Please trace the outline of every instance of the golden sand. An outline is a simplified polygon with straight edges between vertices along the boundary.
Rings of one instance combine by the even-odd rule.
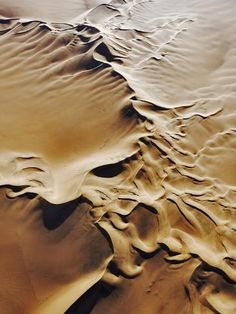
[[[180,0],[146,0],[102,0],[66,1],[0,0],[0,113],[0,183],[1,187],[0,230],[0,314],[105,314],[207,314],[211,313],[236,314],[236,111],[236,4],[234,0]]]

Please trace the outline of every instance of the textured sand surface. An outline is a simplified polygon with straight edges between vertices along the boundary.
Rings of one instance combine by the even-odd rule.
[[[117,314],[122,312],[129,314],[206,314],[210,313],[231,314],[236,313],[236,52],[236,2],[232,0],[179,0],[112,0],[62,1],[0,0],[0,114],[0,183],[1,187],[0,228],[0,313],[71,314]]]

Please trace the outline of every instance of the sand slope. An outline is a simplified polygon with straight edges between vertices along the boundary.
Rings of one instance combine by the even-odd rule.
[[[133,1],[129,0],[68,2],[41,2],[37,4],[25,0],[15,4],[10,2],[2,7],[0,25],[0,90],[1,94],[0,139],[0,184],[8,188],[3,190],[2,199],[6,199],[5,193],[13,199],[4,205],[3,212],[9,207],[27,207],[32,193],[39,195],[38,218],[42,227],[36,227],[30,218],[31,233],[25,231],[25,219],[19,220],[17,209],[4,224],[2,242],[6,258],[1,269],[7,266],[11,245],[24,253],[15,260],[21,260],[24,278],[15,290],[6,282],[6,299],[15,300],[19,289],[25,290],[25,297],[32,301],[27,306],[18,300],[18,312],[63,313],[82,293],[87,292],[67,313],[117,314],[121,312],[134,314],[179,313],[215,313],[230,314],[236,311],[235,293],[236,271],[235,203],[236,197],[236,116],[235,111],[236,89],[236,46],[235,33],[236,5],[234,1],[203,0],[179,1]],[[61,227],[70,235],[76,227],[77,233],[64,244],[51,242],[53,232],[63,234]],[[34,240],[43,246],[38,256],[35,251]],[[5,239],[11,236],[12,229],[19,230],[8,244]],[[56,254],[43,260],[49,250],[55,250]],[[45,276],[54,278],[52,283],[41,278]],[[85,202],[86,220],[81,219]],[[89,271],[83,265],[93,263]],[[70,259],[63,260],[60,251]],[[77,270],[78,259],[82,266]],[[34,207],[28,216],[34,215]]]

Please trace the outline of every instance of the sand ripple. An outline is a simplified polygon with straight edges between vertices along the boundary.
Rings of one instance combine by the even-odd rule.
[[[83,197],[91,204],[88,210],[94,223],[109,236],[114,252],[103,281],[119,290],[106,298],[98,298],[88,312],[83,300],[75,306],[87,313],[162,313],[215,313],[230,314],[235,312],[236,254],[236,159],[236,115],[235,111],[236,91],[235,1],[220,2],[216,0],[204,1],[181,1],[173,5],[173,1],[115,1],[109,3],[92,1],[78,10],[76,4],[63,14],[58,7],[57,15],[43,14],[39,7],[34,16],[24,0],[18,8],[4,8],[0,22],[0,88],[1,92],[0,157],[0,184],[19,188],[8,191],[8,196],[14,198],[27,193],[36,193],[51,204],[62,204]],[[145,292],[146,301],[140,299]]]

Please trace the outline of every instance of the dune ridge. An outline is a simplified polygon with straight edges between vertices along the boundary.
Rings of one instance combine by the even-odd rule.
[[[235,225],[236,171],[235,153],[236,149],[235,87],[235,2],[212,0],[206,4],[201,0],[183,1],[173,5],[173,1],[115,1],[91,4],[65,18],[51,19],[39,8],[35,18],[30,19],[23,9],[18,14],[3,11],[0,26],[1,57],[0,86],[2,98],[1,111],[0,184],[8,187],[7,196],[17,201],[31,193],[38,194],[50,207],[60,209],[60,205],[83,197],[91,206],[85,210],[90,218],[86,224],[96,226],[95,238],[103,229],[111,244],[113,254],[101,257],[101,267],[90,284],[79,293],[80,279],[76,279],[76,290],[69,299],[70,289],[65,285],[65,294],[56,294],[56,300],[65,302],[64,308],[44,300],[42,313],[62,313],[87,290],[91,306],[80,302],[66,313],[115,313],[122,311],[131,313],[170,313],[177,308],[180,313],[235,313],[236,251]],[[102,278],[103,283],[114,289],[107,297],[98,296],[95,303],[89,295],[89,290],[95,284]],[[77,240],[90,242],[87,233]],[[101,239],[98,247],[102,253],[104,243]],[[141,290],[147,300],[141,301]],[[75,212],[82,210],[79,203]],[[50,219],[44,217],[44,225]]]

